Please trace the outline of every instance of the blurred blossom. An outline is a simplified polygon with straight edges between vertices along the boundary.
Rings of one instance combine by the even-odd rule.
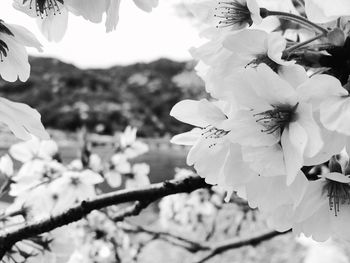
[[[131,172],[131,166],[127,159],[127,157],[123,154],[117,154],[119,153],[115,154],[111,157],[111,163],[113,167],[113,170],[117,171],[122,174],[129,173]]]
[[[122,183],[122,174],[127,174],[131,172],[131,165],[127,160],[127,158],[122,154],[117,154],[119,153],[115,154],[111,157],[111,168],[104,173],[105,178],[107,182],[110,186],[115,188],[119,187]]]
[[[175,170],[175,174],[174,178],[177,179],[182,179],[186,177],[194,174],[195,173],[191,170],[184,168],[180,168],[176,167]]]
[[[203,224],[210,222],[216,217],[216,213],[223,203],[224,192],[216,192],[216,188],[213,188],[211,192],[207,189],[201,189],[188,194],[178,194],[164,197],[159,204],[160,212],[160,221],[163,227],[168,228],[174,227],[175,225],[192,230]],[[192,170],[176,168],[175,178],[181,178],[193,174]]]
[[[120,253],[125,249],[127,253],[131,250],[129,245],[125,246],[127,241],[125,240],[128,236],[120,229],[116,223],[111,220],[107,215],[99,211],[94,211],[86,217],[86,219],[75,224],[75,250],[68,262],[75,263],[81,262],[84,263],[114,263],[116,254],[120,255]],[[115,250],[115,244],[118,243],[118,250]]]
[[[75,159],[69,163],[68,168],[75,171],[79,171],[83,170],[84,166],[83,168],[83,164],[81,160],[82,159]]]
[[[47,185],[43,184],[35,185],[35,187],[29,188],[24,191],[22,191],[20,195],[16,197],[15,201],[13,203],[8,209],[8,211],[17,211],[23,208],[26,210],[26,218],[30,219],[39,220],[45,218],[51,214],[54,210],[56,204],[57,198],[52,192]]]
[[[104,175],[107,182],[110,186],[114,188],[118,188],[122,183],[122,177],[120,173],[118,171],[114,170],[106,171]]]
[[[0,158],[0,173],[4,174],[5,176],[10,177],[14,174],[13,162],[9,155],[7,154],[6,154]]]
[[[127,147],[133,143],[135,142],[136,138],[137,128],[129,126],[127,126],[124,131],[121,135],[120,138],[120,144],[122,148],[126,148]]]
[[[67,171],[62,174],[62,176],[50,183],[49,187],[52,192],[58,196],[58,200],[54,207],[58,211],[62,211],[77,202],[89,199],[96,196],[95,185],[103,182],[102,176],[90,170],[84,170],[80,172],[74,171]]]
[[[138,140],[137,140],[124,150],[124,154],[128,157],[127,158],[131,159],[143,154],[149,151],[149,149],[148,145]]]
[[[10,155],[15,159],[23,163],[36,159],[51,160],[58,152],[58,147],[56,143],[52,140],[41,140],[36,137],[32,136],[32,139],[28,141],[18,143],[11,146],[9,150]]]
[[[119,142],[119,146],[118,150],[122,152],[126,157],[126,158],[131,159],[136,157],[145,153],[149,151],[148,145],[140,141],[136,138],[137,129],[129,126],[127,126],[123,133],[120,135]]]
[[[98,173],[101,172],[103,167],[102,166],[102,161],[100,157],[96,154],[91,154],[89,157],[89,168],[93,171]]]
[[[132,170],[132,174],[128,175],[125,183],[125,188],[128,189],[135,189],[144,187],[150,184],[150,181],[148,175],[150,171],[150,167],[148,164],[144,163],[138,163],[133,165]]]

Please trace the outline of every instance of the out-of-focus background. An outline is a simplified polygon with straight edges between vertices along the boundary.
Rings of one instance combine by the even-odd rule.
[[[156,182],[173,177],[174,168],[185,166],[186,151],[182,148],[170,144],[169,139],[175,134],[188,130],[191,127],[181,123],[169,116],[170,109],[178,101],[189,98],[198,99],[206,96],[203,83],[194,71],[194,64],[187,49],[202,42],[198,35],[197,25],[181,0],[160,1],[159,7],[149,15],[136,7],[132,1],[122,1],[120,9],[120,21],[116,31],[106,35],[103,24],[91,24],[79,17],[70,16],[66,35],[60,43],[50,43],[41,36],[34,20],[13,9],[9,0],[1,4],[0,17],[8,23],[23,24],[36,35],[44,46],[44,53],[30,50],[31,78],[25,83],[20,82],[10,83],[0,80],[0,95],[14,101],[27,103],[41,113],[43,122],[59,145],[65,162],[76,158],[78,149],[77,131],[84,126],[100,146],[95,149],[103,156],[109,156],[108,142],[114,139],[112,135],[130,125],[138,129],[138,134],[150,147],[150,151],[139,160],[147,162],[151,165],[152,174],[151,181]],[[4,130],[0,144],[0,151],[4,152],[16,140]]]

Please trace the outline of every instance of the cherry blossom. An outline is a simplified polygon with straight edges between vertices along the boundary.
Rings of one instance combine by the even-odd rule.
[[[229,116],[232,114],[229,105],[221,102],[217,104],[204,100],[199,101],[185,100],[176,104],[173,108],[170,114],[174,117],[183,122],[199,127],[185,133],[177,135],[172,138],[172,143],[192,146],[187,156],[187,165],[193,165],[199,175],[205,178],[207,183],[222,187],[230,192],[236,187],[249,180],[255,174],[242,159],[242,155],[241,148],[238,144],[230,143],[229,138],[231,121]],[[226,111],[222,110],[226,107]]]
[[[295,70],[291,67],[286,68],[278,75],[272,71],[269,67],[264,64],[259,64],[256,69],[246,70],[241,77],[232,80],[232,86],[234,89],[234,99],[240,102],[241,108],[232,122],[231,131],[229,135],[232,142],[238,143],[243,146],[256,147],[265,147],[267,155],[271,147],[275,148],[271,157],[282,151],[285,168],[285,172],[287,176],[287,183],[291,185],[304,163],[304,159],[316,156],[322,150],[323,144],[321,128],[317,123],[314,117],[314,112],[318,109],[320,100],[337,93],[338,89],[334,86],[334,78],[327,75],[319,75],[308,78],[305,71],[301,70]],[[324,87],[323,93],[312,93],[313,87]],[[256,162],[261,161],[257,157]],[[264,157],[264,153],[259,155]],[[274,157],[270,160],[276,160]]]
[[[293,231],[297,234],[303,233],[305,236],[310,237],[317,241],[325,241],[331,237],[337,237],[346,240],[350,240],[349,230],[350,202],[350,184],[348,158],[344,166],[334,157],[331,160],[329,164],[329,172],[321,175],[321,179],[309,182],[303,198],[297,207],[295,213],[294,224]]]
[[[29,78],[30,72],[30,66],[28,60],[28,55],[25,47],[31,47],[37,49],[38,51],[42,51],[42,46],[33,34],[22,26],[12,24],[8,24],[1,20],[0,21],[0,75],[4,80],[12,82],[16,81],[18,79],[21,81],[25,81]]]
[[[148,176],[150,172],[150,167],[148,164],[144,163],[138,163],[133,165],[132,170],[130,174],[127,174],[127,179],[125,183],[125,188],[128,189],[132,189],[141,188],[146,186],[150,184],[150,180]]]
[[[239,74],[239,72],[251,67],[255,67],[263,62],[268,65],[277,72],[283,70],[284,66],[292,65],[294,61],[287,61],[281,58],[286,47],[286,40],[278,33],[268,33],[262,30],[247,29],[237,32],[231,33],[221,37],[209,41],[198,48],[191,48],[191,55],[197,60],[199,60],[199,64],[196,69],[198,74],[204,79],[206,85],[206,89],[214,98],[223,99],[228,96],[227,91],[221,87],[230,86],[232,81],[231,79],[234,74]]]
[[[33,0],[14,0],[13,7],[21,11],[34,18],[37,18],[37,23],[40,30],[45,37],[50,41],[59,42],[65,35],[68,25],[69,13],[79,16],[81,16],[85,19],[93,23],[102,23],[103,15],[106,14],[105,27],[106,25],[106,31],[109,32],[115,29],[119,19],[119,8],[121,0]],[[141,9],[147,12],[149,12],[158,5],[158,0],[134,0],[134,3]]]
[[[256,0],[235,0],[223,2],[217,1],[206,0],[202,0],[198,1],[192,0],[186,4],[188,8],[198,20],[198,21],[207,25],[204,35],[208,33],[212,34],[215,31],[211,30],[215,27],[230,30],[238,30],[244,28],[253,24],[257,24],[261,23],[262,19],[260,15],[260,10]]]

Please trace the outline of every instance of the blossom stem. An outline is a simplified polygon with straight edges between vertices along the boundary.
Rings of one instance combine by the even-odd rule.
[[[295,50],[308,44],[312,42],[325,36],[325,34],[318,34],[320,35],[316,35],[316,36],[311,38],[307,40],[294,45],[289,47],[284,50],[284,53],[287,55]]]
[[[269,16],[277,16],[284,19],[293,21],[298,23],[304,26],[309,28],[313,28],[319,31],[324,34],[328,34],[328,30],[316,24],[301,16],[285,12],[277,11],[271,11],[267,9],[263,8],[260,8],[260,14],[262,18],[265,18]]]

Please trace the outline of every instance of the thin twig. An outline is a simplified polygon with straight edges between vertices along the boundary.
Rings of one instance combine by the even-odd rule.
[[[203,243],[199,242],[171,233],[165,231],[155,230],[151,228],[134,224],[133,224],[129,222],[127,223],[128,224],[123,226],[123,230],[127,232],[139,233],[140,232],[146,233],[153,236],[157,238],[161,238],[166,241],[171,241],[170,243],[174,244],[175,245],[179,245],[187,250],[191,252],[196,252],[202,250],[206,250],[210,249],[210,246],[205,242]],[[172,242],[175,241],[177,242]]]
[[[119,211],[117,212],[119,213],[114,214],[112,220],[115,222],[123,221],[126,217],[136,216],[139,215],[142,210],[148,207],[148,205],[155,201],[156,200],[150,200],[146,201],[136,201],[134,204]]]
[[[290,232],[291,231],[282,232],[272,231],[268,231],[251,237],[245,238],[236,238],[222,242],[222,243],[211,246],[210,253],[205,256],[197,261],[194,262],[197,263],[203,263],[215,256],[224,252],[228,250],[234,249],[250,245],[255,246],[261,243],[261,242],[269,240],[277,236],[282,235],[283,235]]]
[[[301,16],[300,16],[290,13],[278,11],[274,11],[268,10],[264,8],[260,8],[260,13],[263,18],[270,16],[275,16],[288,20],[293,21],[302,25],[310,29],[311,28],[312,28],[322,33],[323,34],[327,34],[328,32],[328,30],[316,24]]]

